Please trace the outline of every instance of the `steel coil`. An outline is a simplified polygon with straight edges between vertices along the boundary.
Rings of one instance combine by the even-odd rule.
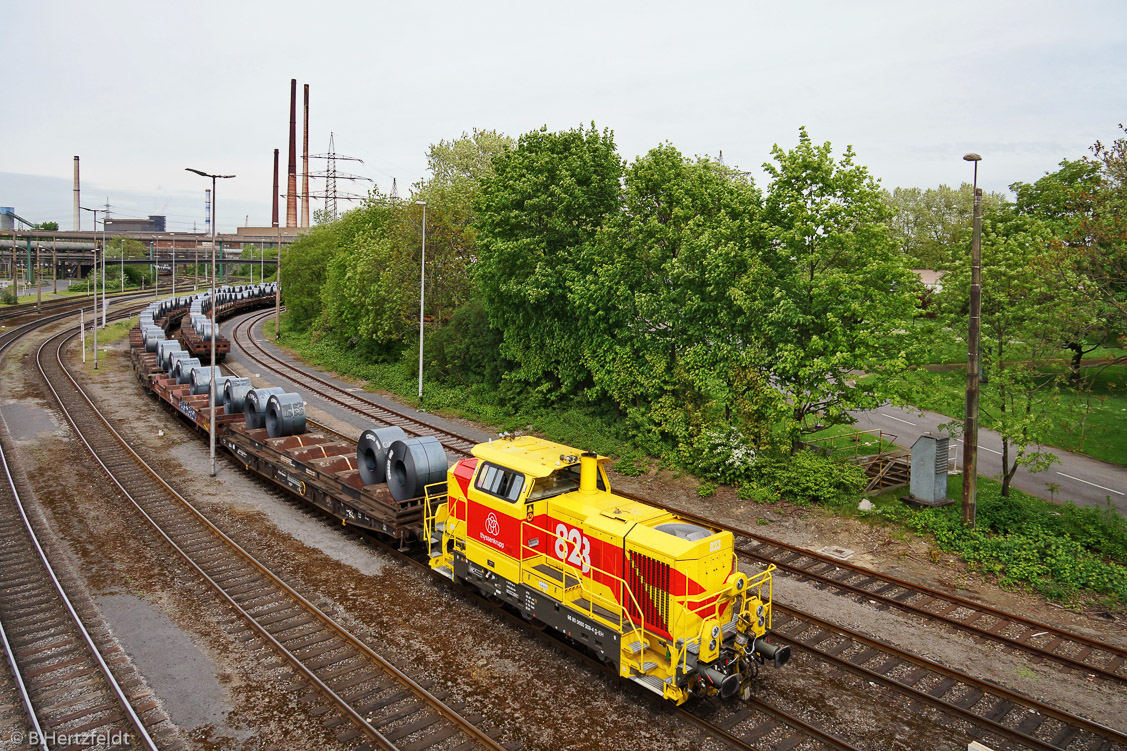
[[[165,334],[162,328],[154,326],[143,330],[143,341],[147,352],[156,352],[157,344],[161,341],[165,340]]]
[[[283,393],[271,395],[267,404],[266,417],[266,427],[269,437],[274,438],[292,435],[298,435],[305,432],[306,418],[304,403],[300,394],[294,393]]]
[[[194,395],[200,395],[209,393],[210,385],[210,379],[213,373],[218,377],[220,375],[218,366],[204,366],[193,369],[190,375],[190,393]]]
[[[423,436],[393,443],[388,453],[387,464],[387,479],[388,487],[394,499],[401,502],[423,496],[426,486],[445,481],[448,467],[444,449],[439,441],[434,436]]]
[[[168,365],[165,370],[171,377],[176,370],[177,364],[182,360],[190,358],[190,353],[183,351],[173,352],[169,357]]]
[[[250,378],[242,377],[244,378],[234,378],[226,382],[224,389],[224,395],[223,404],[226,414],[232,414],[243,412],[245,399],[247,394],[253,387]]]
[[[172,340],[164,340],[157,343],[157,353],[158,363],[161,369],[167,369],[168,365],[168,357],[172,352],[183,351],[180,342]]]
[[[244,411],[246,427],[250,429],[260,429],[265,427],[266,411],[268,401],[270,396],[285,393],[285,389],[278,387],[250,389],[244,400]]]
[[[407,440],[407,435],[402,428],[395,426],[389,426],[380,428],[365,430],[361,435],[357,445],[357,465],[359,469],[361,479],[364,485],[371,485],[385,482],[387,475],[387,455],[391,445],[398,441]]]
[[[201,361],[197,358],[186,358],[177,362],[174,366],[171,374],[176,380],[177,384],[183,385],[190,384],[190,378],[192,370],[201,366]]]

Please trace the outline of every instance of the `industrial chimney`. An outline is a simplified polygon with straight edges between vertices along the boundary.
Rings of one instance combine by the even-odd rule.
[[[301,227],[308,227],[310,223],[309,192],[309,85],[304,83],[304,111],[303,134],[302,200],[302,214]]]
[[[290,123],[289,136],[289,149],[287,195],[287,227],[297,227],[297,191],[296,168],[296,97],[297,83],[296,79],[291,79]]]
[[[279,149],[274,149],[273,174],[272,214],[272,227],[279,227]]]
[[[81,227],[80,214],[80,201],[79,156],[75,155],[74,160],[73,193],[73,227],[74,231],[80,231]]]

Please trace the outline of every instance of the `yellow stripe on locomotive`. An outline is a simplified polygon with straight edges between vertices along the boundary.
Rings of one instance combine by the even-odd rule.
[[[465,582],[560,631],[618,668],[620,674],[679,704],[693,694],[748,695],[759,664],[768,659],[778,668],[789,660],[789,648],[772,646],[764,639],[770,627],[772,567],[750,578],[737,570],[732,534],[687,522],[666,511],[612,494],[601,457],[527,435],[477,445],[471,459],[459,461],[449,471],[444,493],[426,495],[425,534],[431,542],[431,567],[451,578]]]

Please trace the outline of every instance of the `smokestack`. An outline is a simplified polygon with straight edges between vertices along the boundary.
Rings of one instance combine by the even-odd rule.
[[[302,216],[301,227],[308,227],[310,223],[309,192],[309,84],[304,84],[304,108],[303,141]]]
[[[279,227],[279,149],[274,149],[273,174],[272,214],[272,227]]]
[[[74,231],[80,231],[81,227],[80,214],[81,216],[80,205],[80,201],[79,156],[75,155],[74,160],[73,193],[73,227]]]
[[[296,79],[291,79],[290,123],[289,134],[289,150],[287,196],[287,210],[286,227],[297,227],[297,192],[296,169],[296,96],[297,84]]]

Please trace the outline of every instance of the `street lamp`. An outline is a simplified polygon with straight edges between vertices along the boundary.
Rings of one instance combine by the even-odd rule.
[[[211,208],[212,248],[211,281],[211,347],[209,388],[210,402],[209,434],[210,454],[210,474],[213,478],[216,474],[216,462],[215,455],[216,445],[215,414],[216,392],[216,340],[218,332],[216,321],[216,313],[217,305],[215,283],[216,273],[216,223],[215,219],[216,197],[216,180],[234,178],[236,175],[221,175],[211,174],[191,168],[184,168],[188,171],[212,179]]]
[[[422,229],[422,240],[420,270],[420,306],[419,323],[420,331],[419,354],[418,387],[418,395],[420,406],[422,408],[423,384],[423,355],[424,331],[425,267],[426,208],[426,201],[416,201],[415,204],[423,206]]]
[[[966,400],[963,451],[963,485],[962,514],[964,526],[973,529],[975,525],[977,484],[977,466],[979,402],[981,307],[981,250],[982,192],[977,187],[977,164],[982,157],[975,153],[967,153],[963,159],[974,163],[973,204],[972,264],[969,297],[968,352]]]
[[[97,217],[98,209],[92,209],[84,207],[79,208],[94,213],[94,223],[92,236],[94,244],[94,262],[93,275],[94,279],[93,300],[94,304],[93,325],[93,368],[98,369],[97,319],[98,301],[97,292],[98,268],[97,227]],[[103,285],[103,299],[105,290]]]

